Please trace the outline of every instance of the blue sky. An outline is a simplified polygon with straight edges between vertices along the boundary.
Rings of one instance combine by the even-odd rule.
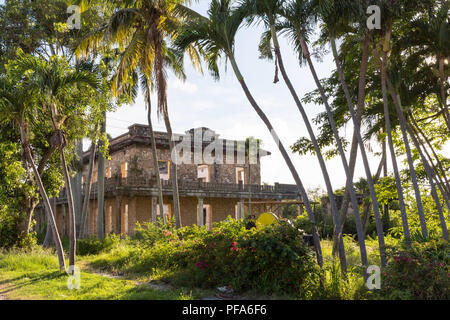
[[[263,147],[273,154],[262,159],[262,181],[272,184],[276,182],[285,183],[294,183],[285,163],[265,126],[253,110],[238,83],[230,66],[226,68],[222,62],[221,81],[215,82],[206,71],[203,76],[186,63],[187,79],[183,84],[170,74],[168,95],[169,111],[174,132],[183,133],[193,127],[205,126],[217,132],[224,138],[243,140],[247,137],[252,136],[263,140]],[[301,136],[307,136],[307,132],[294,102],[282,79],[277,85],[273,84],[275,65],[268,61],[258,59],[258,45],[262,29],[261,27],[241,28],[237,36],[236,47],[237,61],[251,91],[263,110],[271,120],[282,141],[286,147],[290,146]],[[146,112],[143,100],[141,96],[134,105],[121,107],[117,112],[108,114],[107,130],[113,137],[126,132],[128,126],[134,123],[146,124]],[[281,42],[285,63],[291,79],[300,97],[317,88],[307,67],[301,68],[288,43],[284,38]],[[291,154],[292,159],[306,188],[324,187],[323,178],[315,156],[302,156]],[[336,158],[327,162],[334,188],[342,187],[345,183],[345,176],[340,159]],[[320,78],[329,76],[334,68],[332,59],[328,53],[322,61],[315,64]],[[324,111],[324,106],[311,104],[304,106],[311,120],[317,113]],[[207,0],[191,6],[204,15],[207,9]],[[165,131],[164,124],[153,115],[155,130]],[[350,141],[352,134],[352,127],[350,126],[340,132]],[[362,166],[359,162],[355,176],[365,176]],[[378,164],[378,159],[370,155],[373,172]],[[152,104],[156,103],[155,97]]]
[[[196,71],[187,63],[186,68],[187,79],[184,83],[177,80],[173,75],[169,74],[169,86],[168,93],[169,111],[174,132],[183,133],[191,128],[203,126],[208,127],[220,134],[222,138],[242,140],[250,136],[262,139],[264,149],[271,151],[272,155],[262,159],[262,181],[272,184],[276,182],[285,183],[295,183],[269,133],[248,102],[230,67],[226,68],[222,62],[221,80],[216,82],[206,73],[202,75]],[[307,136],[307,132],[293,100],[282,79],[277,85],[273,84],[274,64],[267,61],[258,59],[259,55],[257,49],[262,29],[258,27],[242,28],[236,38],[236,53],[237,61],[250,89],[260,106],[271,120],[285,147],[290,147],[300,136]],[[114,137],[126,132],[128,127],[134,123],[147,124],[147,116],[144,102],[141,95],[134,105],[122,107],[115,112],[107,114],[107,132]],[[280,42],[287,70],[300,98],[316,88],[308,67],[300,68],[288,42],[283,39]],[[306,188],[309,189],[318,187],[325,188],[322,175],[315,156],[302,156],[291,154],[292,159]],[[326,162],[334,189],[345,185],[345,176],[340,158],[336,158]],[[316,62],[316,68],[320,79],[329,76],[335,67],[330,54],[326,54],[321,62]],[[305,108],[311,120],[319,113],[325,110],[323,105],[307,104]],[[191,7],[202,14],[206,14],[208,0],[200,0]],[[344,137],[351,140],[353,126],[349,125],[339,132]],[[153,122],[156,130],[165,131],[164,124],[153,114]],[[380,159],[369,153],[372,172],[376,170]],[[361,161],[358,159],[355,177],[357,178],[365,176]],[[379,147],[372,142],[373,151],[378,153]],[[450,154],[450,144],[446,145],[445,152]],[[153,96],[153,106],[157,99]],[[389,168],[391,162],[388,158]],[[5,1],[0,0],[0,5]]]

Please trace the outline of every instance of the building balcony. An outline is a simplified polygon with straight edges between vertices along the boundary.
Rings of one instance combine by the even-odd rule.
[[[187,181],[179,178],[178,186],[180,197],[206,197],[229,198],[252,198],[256,199],[299,200],[298,190],[296,185],[282,184],[275,183],[275,185],[265,185],[221,183],[216,183],[204,182],[199,179],[198,181]],[[140,196],[158,196],[158,191],[156,179],[143,176],[131,176],[126,178],[116,177],[105,179],[105,197],[111,197],[130,194]],[[163,195],[172,196],[172,184],[170,180],[161,180],[162,183]],[[98,190],[98,182],[94,182],[91,188],[91,199],[96,199]],[[61,193],[60,200],[66,200],[65,188]],[[83,186],[83,194],[86,187],[87,186]]]

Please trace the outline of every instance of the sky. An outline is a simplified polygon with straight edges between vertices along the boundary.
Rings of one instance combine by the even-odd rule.
[[[187,61],[186,66],[187,79],[183,83],[169,73],[168,96],[169,114],[174,133],[183,133],[189,129],[204,126],[216,131],[221,138],[243,140],[250,136],[263,140],[263,149],[270,151],[272,155],[262,158],[261,169],[262,182],[271,184],[275,182],[284,183],[295,183],[270,134],[249,103],[235,77],[230,65],[226,66],[224,61],[221,66],[221,80],[216,82],[205,70],[204,76],[198,72]],[[257,101],[272,123],[285,147],[289,147],[300,137],[308,135],[300,114],[288,90],[280,76],[281,81],[276,84],[273,83],[275,66],[273,62],[259,59],[258,44],[262,31],[261,27],[241,28],[238,33],[236,43],[236,59],[249,88]],[[144,100],[141,95],[133,106],[123,106],[114,113],[107,113],[107,132],[114,137],[126,132],[128,127],[134,123],[147,124],[147,119]],[[300,98],[317,88],[307,66],[301,68],[288,42],[282,38],[280,43],[287,70]],[[290,155],[306,189],[326,188],[316,156],[302,156],[292,153]],[[326,162],[334,189],[341,188],[345,183],[345,175],[341,161],[338,157]],[[331,54],[326,54],[321,62],[316,63],[317,72],[320,79],[329,76],[335,67]],[[309,119],[313,119],[318,113],[326,111],[323,105],[304,104]],[[203,0],[191,7],[202,14],[206,14],[207,2]],[[164,123],[153,114],[154,130],[165,131]],[[340,132],[347,140],[351,140],[353,131],[351,125]],[[369,155],[372,171],[376,171],[379,161],[377,157]],[[365,176],[362,164],[358,161],[355,177]],[[154,96],[153,105],[157,104]]]
[[[189,129],[204,126],[216,131],[222,139],[244,140],[251,136],[262,140],[264,149],[269,151],[273,154],[261,160],[262,183],[295,183],[270,134],[249,103],[234,75],[230,65],[221,64],[221,80],[216,82],[207,72],[203,75],[193,69],[190,64],[186,63],[186,82],[181,82],[169,73],[168,94],[169,113],[174,133],[183,133]],[[300,137],[308,137],[305,126],[294,102],[280,75],[280,82],[273,84],[274,72],[275,68],[273,62],[259,59],[258,44],[262,31],[261,27],[241,28],[236,38],[236,59],[249,88],[258,103],[271,121],[281,140],[287,149]],[[121,107],[115,112],[107,114],[107,132],[113,137],[126,133],[132,124],[147,124],[147,114],[143,97],[139,96],[135,104]],[[280,42],[285,64],[292,82],[300,98],[317,88],[307,66],[301,68],[289,44],[284,38]],[[306,189],[326,189],[316,156],[302,156],[291,153],[290,155]],[[343,187],[346,179],[341,159],[337,157],[326,162],[334,190]],[[328,77],[336,67],[327,47],[328,52],[315,65],[319,78]],[[323,105],[303,104],[310,120],[325,109]],[[201,0],[191,5],[193,9],[205,15],[209,1]],[[376,171],[380,159],[372,153],[368,153],[372,172]],[[355,179],[366,176],[359,156],[355,172]],[[351,142],[353,126],[349,124],[339,133]],[[153,113],[154,130],[165,131],[164,123]],[[379,152],[380,148],[372,142],[373,152]],[[450,144],[446,145],[444,153],[450,154]],[[156,97],[153,95],[153,105],[156,105]],[[86,140],[85,149],[90,145]],[[388,157],[388,167],[392,163]]]

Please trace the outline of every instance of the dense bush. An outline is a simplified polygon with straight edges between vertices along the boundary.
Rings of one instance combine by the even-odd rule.
[[[15,247],[20,248],[29,248],[33,247],[36,243],[36,233],[32,232],[25,234],[21,232],[19,227],[20,217],[20,213],[15,210],[8,210],[8,208],[0,206],[0,248],[7,249]]]
[[[94,237],[90,238],[81,239],[77,241],[77,254],[82,256],[85,255],[94,255],[112,248],[116,244],[117,244],[120,239],[117,235],[112,234],[106,236],[104,240],[100,240]]]
[[[450,256],[450,247],[447,241],[443,241],[432,240],[422,243],[414,242],[411,248],[391,249],[388,266],[383,270],[382,277],[381,289],[378,293],[379,297],[390,299],[441,299],[448,300],[450,297],[450,272],[449,268]]]
[[[116,266],[129,266],[129,271],[148,270],[155,268],[170,268],[175,271],[173,280],[180,285],[208,288],[223,286],[230,286],[239,291],[256,291],[267,294],[291,294],[304,297],[311,295],[311,288],[319,283],[319,270],[315,263],[315,258],[312,250],[305,245],[298,227],[285,222],[258,230],[254,228],[247,230],[244,222],[228,218],[227,220],[216,224],[211,231],[195,226],[182,228],[176,231],[172,226],[146,224],[137,228],[137,237],[140,241],[141,247],[134,250],[116,262]]]

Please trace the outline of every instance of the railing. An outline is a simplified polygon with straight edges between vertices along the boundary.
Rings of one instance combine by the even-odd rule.
[[[296,185],[279,184],[271,185],[240,184],[224,183],[214,183],[198,181],[188,181],[180,179],[178,183],[180,191],[195,191],[218,192],[236,192],[263,193],[269,194],[276,193],[289,193],[294,195],[298,193]],[[117,177],[113,178],[105,179],[105,193],[111,192],[120,187],[123,188],[157,188],[156,179],[143,176],[130,176],[126,178]],[[163,190],[171,190],[172,185],[170,180],[161,180]],[[97,183],[92,183],[91,191],[92,195],[97,193]]]

